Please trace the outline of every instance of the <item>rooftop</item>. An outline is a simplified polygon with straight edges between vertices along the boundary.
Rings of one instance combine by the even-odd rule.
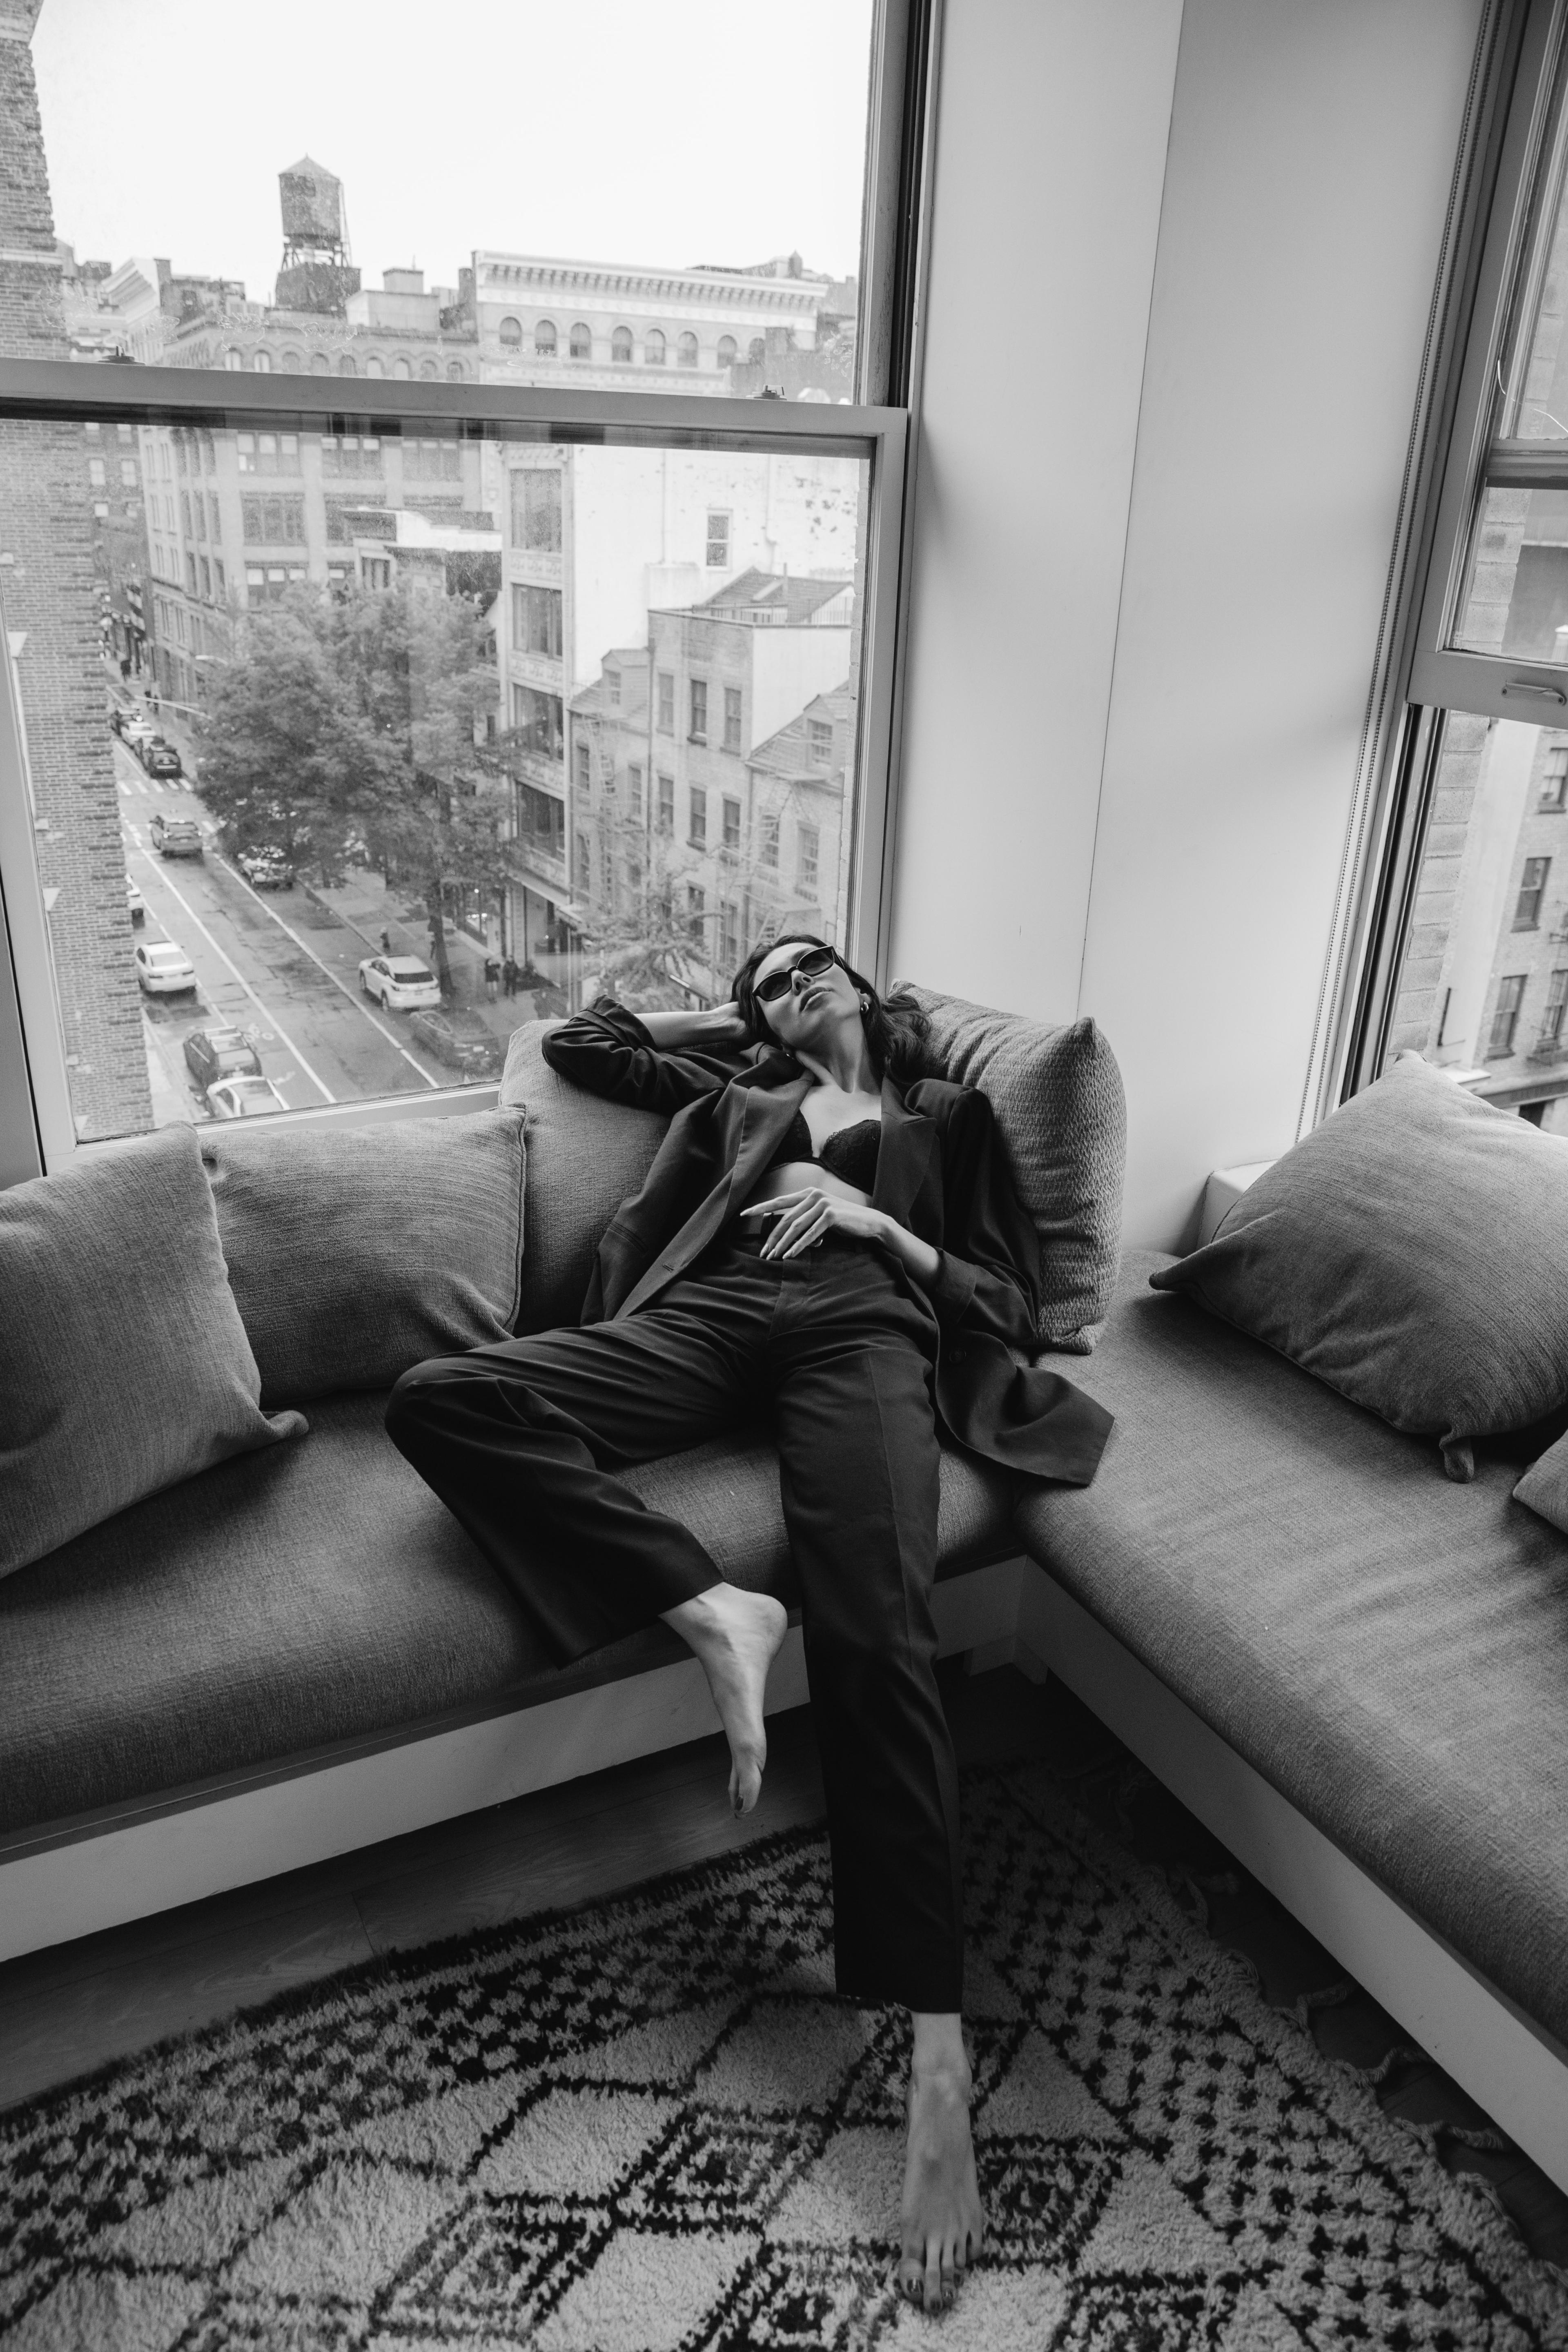
[[[836,600],[853,596],[853,577],[774,574],[754,568],[745,571],[714,594],[689,610],[710,617],[788,625],[805,625],[816,621]]]

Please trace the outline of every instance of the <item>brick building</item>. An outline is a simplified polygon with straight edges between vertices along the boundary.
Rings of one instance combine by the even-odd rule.
[[[25,736],[39,875],[45,897],[76,1126],[88,1138],[138,1131],[153,1124],[142,1017],[133,962],[119,809],[107,719],[100,557],[95,546],[96,499],[87,435],[79,425],[0,425],[0,593]],[[71,355],[62,298],[63,257],[56,242],[30,43],[41,0],[13,0],[0,25],[0,348],[17,357],[62,358]]]

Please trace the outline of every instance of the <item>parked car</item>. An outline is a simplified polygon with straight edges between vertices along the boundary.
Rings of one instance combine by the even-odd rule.
[[[138,925],[144,921],[146,911],[145,900],[139,887],[129,875],[126,881],[128,908],[132,923]]]
[[[185,1037],[183,1047],[185,1062],[204,1091],[225,1078],[262,1075],[258,1054],[239,1030],[228,1025],[192,1031]]]
[[[121,710],[118,730],[123,741],[139,755],[142,743],[151,740],[156,730],[145,718],[128,714]]]
[[[237,854],[235,862],[239,872],[255,890],[285,889],[292,887],[295,879],[295,867],[279,851],[268,848],[246,850]]]
[[[388,1008],[403,1011],[439,1008],[441,1002],[440,986],[430,968],[416,958],[405,956],[377,956],[362,960],[358,967],[361,991]]]
[[[413,1036],[440,1060],[468,1077],[492,1075],[500,1068],[503,1056],[500,1042],[482,1025],[472,1031],[458,1031],[447,1016],[438,1012],[417,1012],[410,1024]]]
[[[196,985],[195,970],[181,948],[172,940],[138,942],[134,950],[138,977],[144,992],[165,995],[194,991]]]
[[[223,1079],[207,1089],[207,1101],[216,1118],[234,1118],[268,1114],[289,1108],[286,1101],[270,1080],[258,1074]]]
[[[153,845],[163,857],[204,857],[204,845],[200,830],[195,821],[187,818],[165,816],[162,811],[156,811],[150,819],[150,830]]]
[[[161,737],[155,736],[137,745],[138,756],[146,772],[154,777],[179,778],[184,773],[179,753]]]

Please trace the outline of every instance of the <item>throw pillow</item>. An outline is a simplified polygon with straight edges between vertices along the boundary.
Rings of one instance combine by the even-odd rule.
[[[1155,1289],[1184,1293],[1399,1429],[1438,1438],[1449,1475],[1464,1481],[1474,1475],[1473,1440],[1526,1426],[1568,1401],[1568,1143],[1479,1100],[1414,1055],[1402,1059],[1274,1163],[1232,1207],[1212,1242],[1151,1277]]]
[[[622,1201],[639,1191],[666,1131],[668,1120],[652,1113],[611,1103],[561,1077],[542,1058],[542,1039],[553,1024],[536,1020],[513,1032],[500,1087],[500,1103],[526,1109],[529,1163],[529,1236],[515,1328],[525,1334],[578,1322],[601,1237]]]
[[[1563,1532],[1568,1534],[1568,1434],[1560,1438],[1539,1456],[1512,1489],[1512,1497]]]
[[[260,1370],[263,1402],[271,1405],[342,1391],[387,1387],[412,1364],[510,1338],[518,1301],[523,1242],[524,1151],[521,1116],[513,1109],[338,1126],[288,1127],[255,1122],[207,1129],[201,1144],[234,1292]]]
[[[268,1445],[306,1428],[300,1414],[264,1415],[258,1405],[259,1372],[226,1278],[214,1210],[193,1129],[181,1125],[82,1157],[68,1170],[0,1192],[0,1577],[11,1574],[137,1501],[236,1454]]]
[[[1118,1267],[1125,1144],[1125,1100],[1115,1056],[1092,1018],[1054,1027],[914,986],[908,988],[931,1019],[930,1057],[935,1075],[979,1088],[990,1101],[1021,1203],[1038,1232],[1041,1247],[1041,1339],[1047,1345],[1068,1352],[1088,1352],[1111,1303]]]

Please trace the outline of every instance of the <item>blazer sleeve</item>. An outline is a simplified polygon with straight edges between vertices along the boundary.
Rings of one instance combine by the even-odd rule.
[[[747,1064],[746,1057],[687,1048],[668,1051],[656,1046],[640,1019],[608,996],[545,1034],[541,1049],[549,1066],[602,1097],[668,1116],[705,1097],[719,1093]]]
[[[1038,1344],[1039,1240],[1020,1203],[1002,1151],[990,1103],[979,1090],[965,1087],[953,1103],[942,1132],[943,1234],[938,1278],[929,1294],[942,1323],[990,1332],[1012,1348],[1032,1351]]]

